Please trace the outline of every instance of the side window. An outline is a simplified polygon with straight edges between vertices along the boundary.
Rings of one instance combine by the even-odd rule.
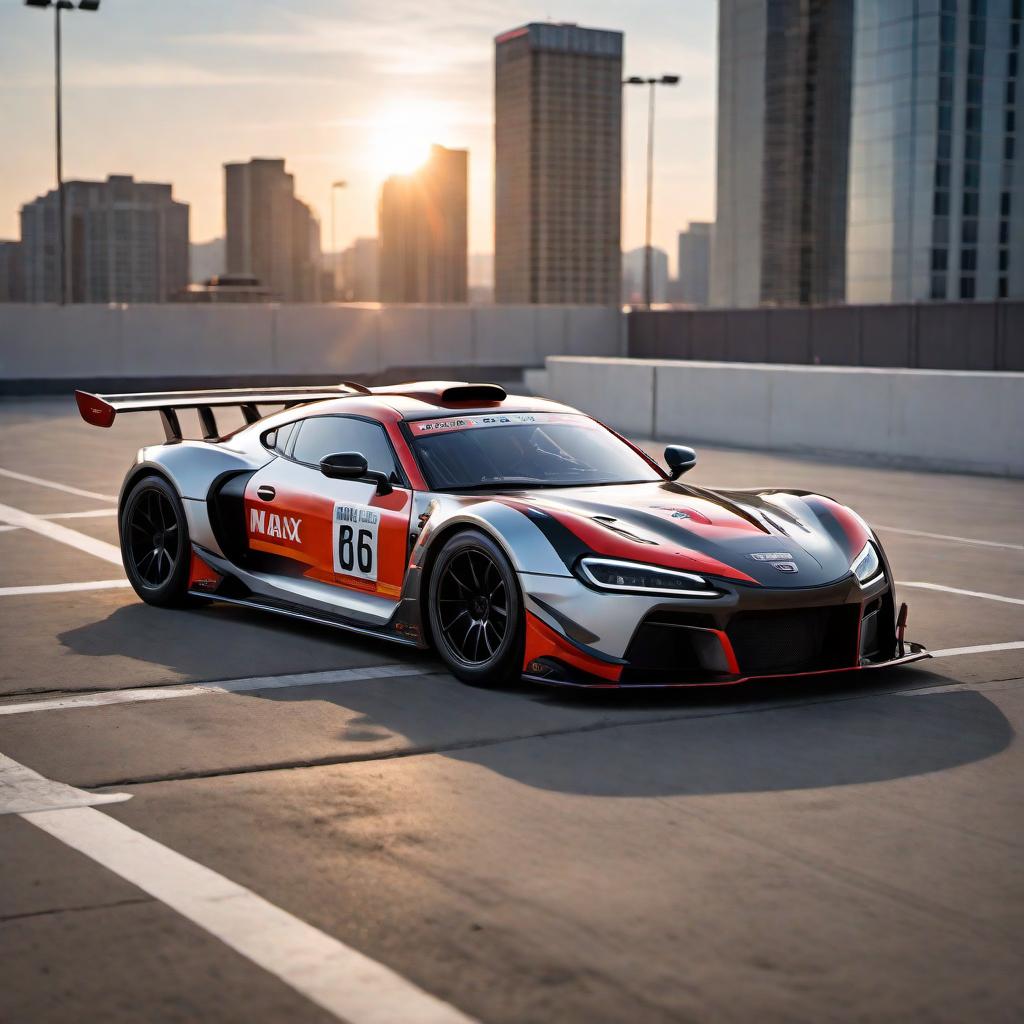
[[[359,452],[365,457],[370,470],[384,473],[394,482],[400,482],[392,449],[382,426],[367,421],[335,416],[312,417],[302,421],[292,455],[297,461],[315,466],[327,455],[345,452]]]
[[[294,422],[282,426],[266,433],[263,437],[263,443],[265,447],[280,454],[286,453],[289,438],[296,425]]]

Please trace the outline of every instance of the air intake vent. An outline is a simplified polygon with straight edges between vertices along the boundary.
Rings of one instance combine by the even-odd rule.
[[[440,395],[443,402],[450,402],[503,401],[507,396],[506,391],[498,385],[485,383],[478,384],[461,384],[445,388]]]

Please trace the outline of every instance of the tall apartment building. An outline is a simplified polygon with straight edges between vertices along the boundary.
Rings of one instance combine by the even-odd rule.
[[[858,0],[851,141],[847,281],[847,297],[852,303],[1024,297],[1024,145],[1020,145],[1021,0]]]
[[[173,200],[171,184],[136,182],[131,176],[111,175],[105,182],[65,181],[65,245],[70,301],[144,303],[168,301],[189,284],[189,205]],[[54,189],[21,208],[22,259],[26,302],[51,302],[59,300],[59,196]]]
[[[622,281],[621,302],[631,304],[639,304],[645,302],[644,289],[644,273],[646,246],[641,246],[624,253],[622,257]],[[667,302],[669,285],[668,264],[668,255],[664,250],[651,246],[651,299],[653,304],[661,304]]]
[[[404,303],[464,303],[467,299],[468,232],[467,228],[468,186],[468,152],[434,145],[426,163],[412,174],[392,176],[382,186],[379,210],[379,287],[382,301]]]
[[[0,302],[21,302],[25,300],[22,265],[22,247],[20,242],[7,240],[0,240]]]
[[[620,32],[585,28],[574,25],[531,23],[496,37],[495,92],[495,300],[500,303],[563,303],[618,304],[620,288],[621,149],[623,36]]]
[[[854,0],[721,0],[719,7],[717,214],[712,259],[711,304],[742,307],[763,304],[810,304],[843,301],[845,286],[847,179],[850,114]]]
[[[687,230],[678,233],[678,248],[677,279],[673,297],[678,302],[696,306],[707,306],[709,299],[709,282],[712,236],[713,225],[708,222],[690,222]]]
[[[319,224],[309,207],[295,196],[293,175],[285,171],[285,161],[281,159],[255,158],[247,162],[225,164],[226,269],[229,275],[250,275],[256,277],[272,298],[284,302],[318,301],[320,295],[320,239]]]

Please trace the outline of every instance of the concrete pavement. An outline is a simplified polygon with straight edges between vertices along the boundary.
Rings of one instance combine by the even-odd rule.
[[[1017,1020],[1024,1009],[1024,804],[1021,799],[1024,650],[986,650],[850,679],[748,686],[724,692],[571,694],[526,687],[494,692],[464,688],[427,655],[222,606],[173,613],[145,607],[129,589],[8,594],[5,589],[118,578],[117,567],[51,538],[0,529],[0,708],[73,695],[348,668],[344,681],[0,715],[0,753],[54,781],[132,799],[88,810],[246,890],[335,945],[389,969],[399,980],[375,1004],[383,1020],[408,1021],[408,991],[423,993],[447,1011],[484,1021],[690,1021]],[[311,997],[292,961],[267,966],[155,895],[167,878],[131,882],[17,814],[0,814],[0,1021],[322,1021],[339,1016]],[[880,529],[898,578],[947,589],[906,589],[913,637],[941,650],[1024,641],[1024,605],[961,595],[964,590],[1024,601],[1024,484],[1008,480],[904,472],[734,451],[702,450],[694,481],[725,486],[785,485],[815,488],[851,504]],[[150,417],[126,417],[108,432],[85,427],[69,402],[13,400],[0,404],[1,469],[93,493],[88,497],[0,473],[0,504],[42,516],[109,509],[134,448],[160,436]],[[113,515],[51,521],[115,544]]]

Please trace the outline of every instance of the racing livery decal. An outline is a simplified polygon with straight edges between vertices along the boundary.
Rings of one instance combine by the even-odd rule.
[[[302,522],[301,518],[281,515],[256,508],[250,508],[249,530],[251,535],[260,535],[270,538],[279,538],[301,544],[300,530]]]
[[[380,510],[368,506],[337,502],[334,509],[333,565],[336,574],[355,577],[376,582],[378,573],[378,537],[380,521]]]
[[[587,417],[578,415],[557,413],[506,413],[411,421],[407,424],[411,433],[415,437],[468,429],[527,424],[534,424],[538,425],[569,422],[579,427],[599,429],[599,425]]]

